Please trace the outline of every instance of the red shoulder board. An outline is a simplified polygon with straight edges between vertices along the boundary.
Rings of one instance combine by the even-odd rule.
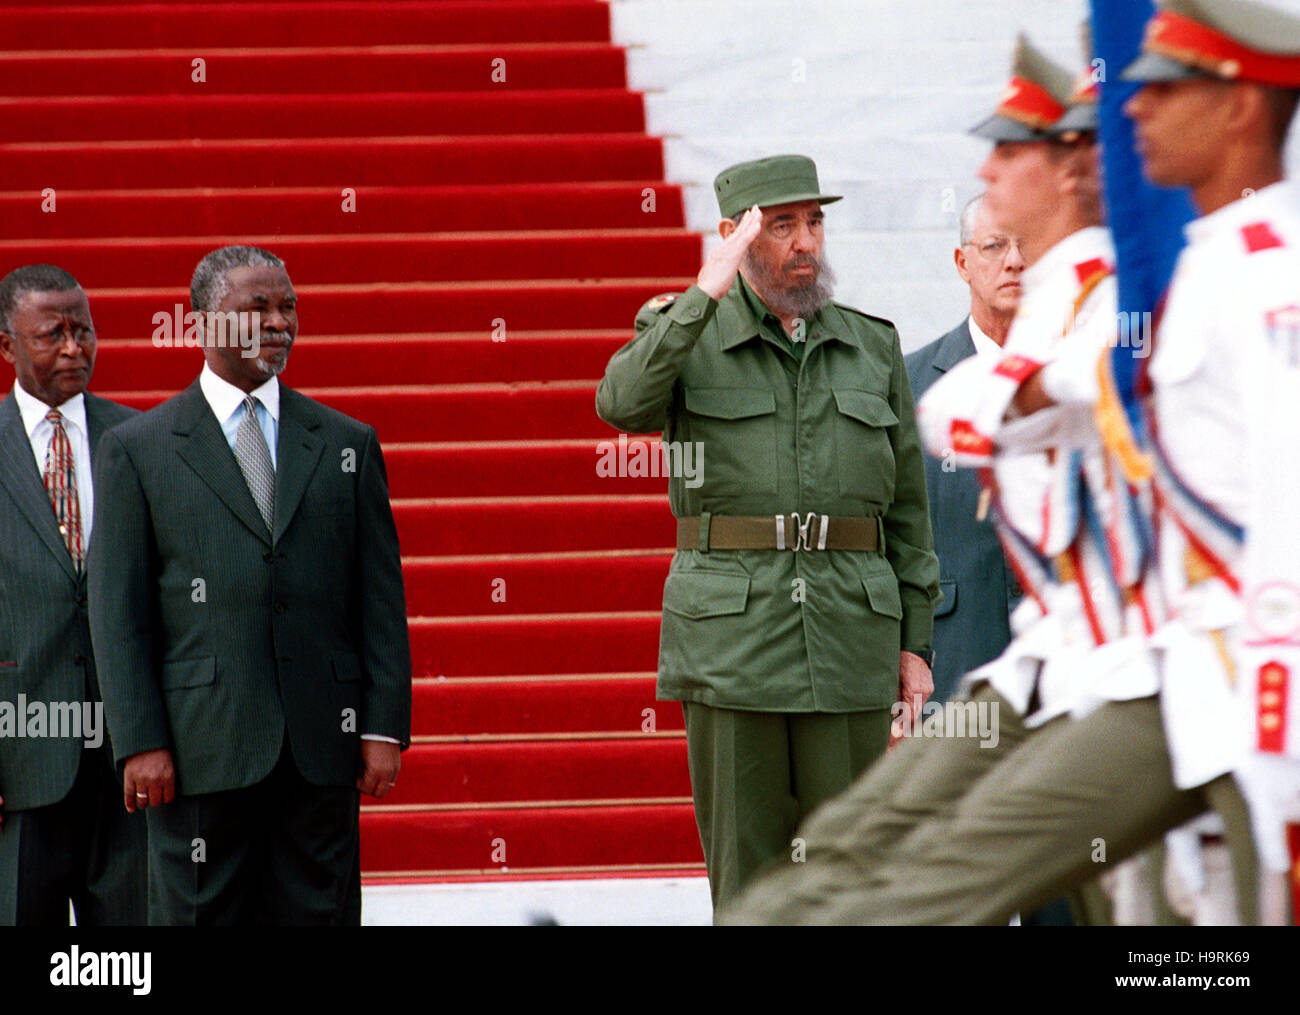
[[[1101,258],[1096,258],[1074,265],[1078,282],[1081,286],[1099,272],[1110,273],[1111,267]]]
[[[1257,677],[1257,704],[1258,750],[1267,753],[1283,753],[1286,737],[1285,724],[1287,713],[1288,684],[1290,673],[1288,667],[1279,661],[1274,660],[1261,665]]]
[[[1276,234],[1267,222],[1260,222],[1243,227],[1241,231],[1249,252],[1253,253],[1263,250],[1285,246],[1283,242]]]
[[[1041,368],[1042,364],[1022,356],[1016,355],[1009,355],[1002,359],[994,371],[995,375],[1008,378],[1019,384],[1023,383],[1027,378]]]
[[[994,448],[994,444],[992,439],[986,435],[980,433],[970,421],[958,419],[954,419],[950,426],[950,437],[953,449],[958,452],[974,455],[992,455]]]

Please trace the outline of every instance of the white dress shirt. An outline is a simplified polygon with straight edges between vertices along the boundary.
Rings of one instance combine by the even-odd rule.
[[[72,452],[82,528],[82,546],[84,551],[89,545],[93,516],[93,493],[89,438],[84,395],[79,393],[56,408],[61,414]],[[44,475],[47,457],[53,434],[53,424],[45,418],[51,407],[25,391],[19,382],[15,381],[14,392],[23,423],[30,442],[39,474]]]
[[[968,315],[968,327],[977,355],[996,355],[1001,353],[1001,346],[983,331],[975,321],[973,315]]]
[[[233,452],[239,427],[245,415],[244,401],[246,393],[220,377],[205,363],[199,378],[200,387],[222,430]],[[280,394],[278,378],[273,376],[250,393],[257,401],[258,421],[270,452],[272,466],[277,467],[277,445],[280,405]]]

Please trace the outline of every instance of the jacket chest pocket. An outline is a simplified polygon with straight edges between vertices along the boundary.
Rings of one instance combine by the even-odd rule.
[[[836,410],[834,423],[837,458],[836,465],[840,495],[866,502],[886,505],[892,502],[895,483],[895,461],[888,429],[900,422],[884,396],[869,391],[854,389],[833,389]]]
[[[684,404],[689,416],[688,439],[699,443],[694,453],[707,494],[774,495],[777,491],[777,419],[775,393],[769,389],[749,388],[695,388],[684,391]]]

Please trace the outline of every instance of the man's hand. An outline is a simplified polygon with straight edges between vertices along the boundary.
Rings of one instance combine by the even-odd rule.
[[[1020,386],[1013,397],[1012,404],[1017,413],[1024,417],[1056,404],[1044,389],[1040,369],[1028,377]]]
[[[401,765],[399,745],[385,741],[362,739],[361,744],[362,773],[356,782],[356,788],[360,791],[380,800],[395,787],[398,772]]]
[[[156,749],[131,756],[125,763],[123,775],[124,805],[127,811],[133,813],[137,810],[172,802],[175,795],[175,778],[173,760],[168,749]]]
[[[899,698],[901,709],[899,716],[891,725],[890,748],[895,745],[913,725],[915,719],[934,690],[931,669],[919,655],[905,651],[900,653],[899,682]]]
[[[746,251],[761,231],[762,223],[762,210],[755,206],[747,211],[732,232],[711,250],[697,278],[697,286],[715,300],[719,300],[731,289]]]

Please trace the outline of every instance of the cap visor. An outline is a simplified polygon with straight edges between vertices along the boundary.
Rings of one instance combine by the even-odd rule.
[[[1158,53],[1147,52],[1142,54],[1132,63],[1121,72],[1120,80],[1134,82],[1166,81],[1180,80],[1204,75],[1198,70]]]
[[[822,204],[826,204],[841,200],[843,196],[835,195],[825,195],[814,192],[805,192],[788,195],[781,195],[775,198],[758,202],[759,208],[765,208],[808,201],[817,201]],[[741,207],[740,211],[747,210]]]
[[[972,135],[996,142],[1027,142],[1047,139],[1047,134],[1005,117],[995,115],[980,123],[968,132]]]
[[[1081,103],[1070,108],[1053,127],[1052,134],[1057,135],[1072,132],[1086,132],[1098,130],[1099,122],[1097,106],[1093,103]]]

